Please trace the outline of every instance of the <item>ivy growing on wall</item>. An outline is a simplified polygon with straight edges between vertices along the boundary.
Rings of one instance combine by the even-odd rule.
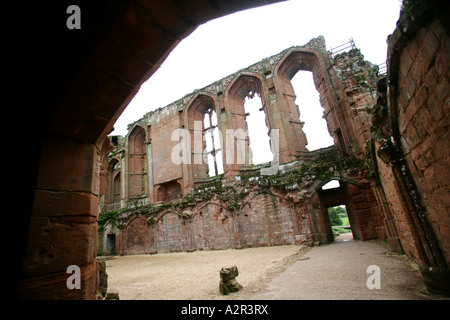
[[[312,180],[325,181],[344,173],[355,174],[368,168],[364,160],[351,156],[339,158],[335,148],[330,148],[311,153],[311,159],[275,175],[261,175],[259,169],[244,172],[239,175],[239,180],[233,185],[224,186],[220,178],[212,181],[195,186],[193,192],[176,201],[159,204],[150,204],[101,212],[98,221],[99,229],[102,230],[108,224],[121,229],[125,227],[127,221],[132,217],[141,215],[147,217],[147,223],[155,223],[155,214],[169,210],[184,218],[190,217],[181,210],[187,207],[193,207],[200,203],[210,201],[214,199],[224,204],[224,208],[231,212],[238,212],[245,204],[244,200],[250,193],[259,194],[272,194],[272,188],[290,191],[298,189],[304,183]]]

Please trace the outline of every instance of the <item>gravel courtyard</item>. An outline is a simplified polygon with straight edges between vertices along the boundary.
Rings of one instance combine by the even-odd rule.
[[[164,253],[153,255],[139,255],[116,257],[106,262],[108,277],[108,288],[118,289],[121,300],[136,299],[154,300],[224,299],[228,298],[219,294],[219,272],[221,268],[236,265],[239,271],[238,282],[247,290],[253,282],[263,279],[270,269],[282,269],[287,263],[290,257],[295,256],[302,250],[301,246],[290,245],[286,246],[263,247],[238,250],[233,249],[221,250],[172,253]]]
[[[233,249],[210,251],[197,251],[189,253],[164,253],[153,255],[138,255],[107,258],[108,287],[118,290],[121,300],[209,300],[242,299],[428,299],[422,279],[416,267],[405,256],[391,255],[381,241],[355,241],[338,241],[332,244],[310,248],[294,245],[252,248],[237,250]],[[236,265],[239,271],[238,281],[244,288],[239,292],[224,296],[219,293],[219,272],[222,267],[226,267]],[[366,268],[373,264],[381,266],[381,290],[368,290],[365,281],[371,274],[366,274]]]

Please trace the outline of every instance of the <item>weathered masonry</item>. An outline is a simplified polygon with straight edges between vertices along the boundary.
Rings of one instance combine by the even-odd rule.
[[[149,113],[129,126],[129,132],[125,138],[118,136],[110,137],[115,146],[108,165],[109,187],[102,202],[100,248],[107,253],[131,254],[204,249],[237,248],[268,245],[326,243],[334,240],[326,208],[344,203],[347,207],[354,237],[362,240],[386,237],[383,212],[377,202],[373,186],[367,177],[370,172],[365,153],[370,133],[367,126],[370,107],[376,104],[376,79],[378,67],[364,60],[358,48],[332,57],[326,49],[324,37],[319,37],[300,47],[292,47],[201,89],[163,108]],[[312,72],[315,85],[319,93],[329,131],[335,142],[335,146],[311,152],[307,150],[307,141],[302,129],[301,109],[308,106],[297,106],[291,79],[300,69]],[[252,165],[248,135],[230,137],[225,132],[247,132],[247,115],[244,108],[245,97],[260,96],[266,125],[269,131],[278,130],[278,167],[270,174],[265,173],[271,164]],[[191,146],[187,161],[179,163],[172,158],[180,140],[172,134],[180,129],[185,129]],[[216,169],[212,170],[202,155],[208,153],[206,134],[217,128],[225,138],[215,142],[216,157],[222,157],[222,161],[212,158]],[[341,187],[325,191],[320,188],[331,180],[338,180]],[[241,162],[237,161],[238,140],[242,141],[244,153]],[[223,163],[223,174],[217,175],[217,165]],[[229,149],[237,153],[226,161]],[[193,140],[198,135],[200,145]]]
[[[28,4],[28,10],[17,10],[28,27],[19,30],[24,35],[14,36],[14,68],[21,91],[16,97],[20,106],[8,109],[20,123],[10,120],[7,134],[8,150],[17,150],[21,142],[26,142],[26,156],[8,155],[8,205],[13,205],[8,216],[8,284],[14,297],[25,299],[94,299],[99,283],[99,266],[96,260],[97,249],[123,254],[254,246],[288,243],[313,244],[331,240],[325,207],[337,204],[346,204],[354,237],[362,240],[374,238],[387,239],[393,250],[404,252],[421,266],[429,290],[449,294],[450,233],[449,72],[449,2],[441,0],[405,0],[397,27],[388,38],[387,75],[376,75],[376,66],[364,60],[358,49],[330,57],[320,37],[303,46],[291,48],[191,94],[158,111],[146,115],[131,126],[126,138],[107,136],[119,116],[145,80],[152,75],[175,45],[202,23],[226,14],[272,2],[267,0],[223,1],[102,1],[82,3],[82,30],[66,29],[64,12],[71,2]],[[276,174],[261,174],[261,167],[252,166],[249,149],[251,141],[240,136],[230,142],[245,149],[243,161],[223,162],[228,148],[216,139],[212,143],[211,131],[246,130],[247,120],[243,99],[254,94],[260,97],[268,135],[279,134],[278,167]],[[298,70],[312,71],[334,147],[309,152],[302,126],[302,104],[297,108],[290,80]],[[205,144],[192,151],[191,158],[206,156],[209,162],[173,164],[169,157],[175,143],[170,134],[179,129],[205,137]],[[81,290],[69,290],[66,285],[68,265],[78,265],[81,271]],[[323,190],[322,185],[331,180],[339,180],[340,188]],[[98,227],[104,231],[98,247]],[[201,129],[194,125],[203,119]],[[34,59],[29,58],[31,47]]]
[[[271,3],[271,0],[213,1],[206,0],[192,1],[102,0],[77,2],[81,10],[81,29],[70,30],[66,27],[67,9],[74,2],[62,0],[57,2],[29,3],[25,11],[20,3],[10,3],[8,11],[19,19],[22,27],[11,33],[7,42],[16,49],[10,58],[15,83],[22,84],[11,89],[17,89],[15,106],[10,110],[12,118],[22,119],[21,125],[28,130],[19,130],[11,121],[7,123],[7,141],[9,150],[17,150],[16,141],[27,141],[27,157],[8,157],[8,203],[14,213],[8,216],[8,263],[10,296],[23,299],[94,299],[98,287],[97,242],[97,228],[99,197],[105,192],[101,154],[108,152],[103,143],[115,122],[144,82],[157,70],[174,47],[200,25],[210,20],[239,11]],[[81,271],[81,290],[69,290],[66,285],[68,265],[78,265]]]
[[[355,49],[334,55],[326,50],[324,37],[319,37],[302,46],[291,47],[194,92],[163,108],[150,112],[130,126],[127,137],[112,136],[114,150],[109,156],[109,188],[105,196],[100,217],[99,251],[107,253],[130,254],[291,244],[316,244],[334,241],[326,208],[337,205],[346,205],[354,239],[386,239],[393,251],[404,252],[424,267],[423,274],[432,290],[442,291],[442,283],[448,280],[448,246],[449,236],[447,175],[448,171],[448,120],[445,114],[448,103],[448,40],[441,25],[435,22],[417,31],[417,24],[428,19],[419,4],[406,4],[398,27],[389,40],[388,75],[379,75],[377,66],[365,60],[359,49]],[[312,71],[329,133],[333,138],[334,146],[313,151],[308,150],[301,114],[303,106],[297,106],[291,80],[298,71]],[[245,100],[256,95],[261,99],[267,133],[274,140],[272,133],[276,130],[278,145],[272,152],[276,154],[272,163],[253,166],[249,135],[228,138],[227,131],[248,133],[247,113],[244,107]],[[185,130],[191,146],[183,163],[173,163],[172,152],[183,138],[173,139],[171,133],[180,129]],[[218,129],[223,138],[208,145],[206,134]],[[333,179],[339,181],[339,187],[325,190],[321,187]],[[244,155],[239,163],[235,154],[239,142],[243,144]],[[274,163],[278,166],[272,174],[263,173]],[[416,40],[409,41],[411,30],[419,32]],[[201,137],[201,146],[195,146],[194,136]],[[234,161],[229,161],[227,154],[231,149]]]

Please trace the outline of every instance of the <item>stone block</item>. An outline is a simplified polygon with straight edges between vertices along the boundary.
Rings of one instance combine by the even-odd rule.
[[[242,285],[241,285],[237,282],[235,278],[239,275],[238,270],[236,266],[226,268],[222,268],[220,272],[220,276],[221,280],[219,284],[219,290],[222,295],[227,295],[230,293],[236,292],[242,289]]]
[[[70,216],[65,217],[52,218],[42,217],[33,217],[30,221],[30,236],[28,240],[24,260],[24,271],[26,276],[37,276],[49,273],[54,273],[66,270],[69,265],[84,265],[90,263],[95,259],[97,242],[97,225],[94,217]]]
[[[88,143],[82,143],[78,141],[54,137],[46,140],[43,145],[43,150],[40,161],[40,168],[36,186],[40,189],[59,191],[71,191],[91,193],[96,193],[94,189],[94,180],[96,180],[94,172],[94,164],[99,158],[93,145]]]
[[[35,192],[32,215],[35,217],[68,216],[78,216],[85,215],[87,216],[98,211],[98,197],[94,194],[86,192],[80,192],[44,190],[37,189]]]
[[[98,281],[99,283],[97,291],[97,296],[102,299],[107,296],[106,295],[108,286],[107,278],[108,280],[108,275],[106,271],[106,264],[105,260],[102,260],[98,259],[97,262],[97,267],[99,279]]]
[[[239,273],[238,274],[238,270],[236,266],[231,266],[233,267],[223,268],[222,268],[220,272],[220,277],[223,282],[229,281],[237,277]]]
[[[407,78],[405,77],[407,76],[413,61],[409,52],[409,50],[404,50],[402,54],[402,57],[400,63],[400,71],[403,78]]]
[[[227,295],[230,293],[236,292],[240,291],[243,287],[235,280],[237,279],[233,279],[227,282],[220,281],[219,289],[222,295]]]
[[[95,295],[98,283],[96,265],[92,262],[85,265],[80,265],[80,270],[81,278],[80,289],[69,289],[67,285],[68,278],[70,274],[66,272],[66,269],[56,272],[48,272],[44,275],[27,277],[19,282],[20,299],[25,300],[79,300],[92,299]]]

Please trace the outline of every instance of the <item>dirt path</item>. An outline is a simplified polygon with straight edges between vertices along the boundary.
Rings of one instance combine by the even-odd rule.
[[[320,300],[346,299],[353,300],[382,300],[387,299],[391,300],[430,299],[418,269],[406,256],[389,254],[385,245],[379,241],[366,241],[350,240],[349,234],[343,234],[334,244],[315,247],[302,256],[303,260],[297,261],[271,281],[265,289],[259,293],[245,297],[249,299],[274,299],[299,300],[303,299]],[[368,271],[368,266],[376,266],[380,269],[380,288],[368,289],[367,280],[375,274],[373,270]],[[369,285],[375,282],[370,281]]]
[[[390,255],[384,245],[378,241],[351,241],[350,235],[345,235],[332,244],[309,248],[294,245],[286,246],[253,248],[238,250],[198,251],[190,253],[173,253],[116,257],[107,261],[107,268],[109,288],[117,289],[122,300],[132,299],[163,300],[185,300],[194,299],[203,300],[254,299],[426,299],[430,297],[421,293],[426,291],[418,270],[404,256]],[[221,296],[218,289],[220,268],[235,265],[239,268],[238,282],[245,288],[241,291],[227,296]],[[381,276],[381,289],[369,290],[365,284],[370,274],[365,272],[370,265],[380,266]]]
[[[346,233],[342,234],[337,237],[336,236],[335,242],[339,243],[340,242],[346,242],[352,240],[353,240],[353,234],[351,233]]]

